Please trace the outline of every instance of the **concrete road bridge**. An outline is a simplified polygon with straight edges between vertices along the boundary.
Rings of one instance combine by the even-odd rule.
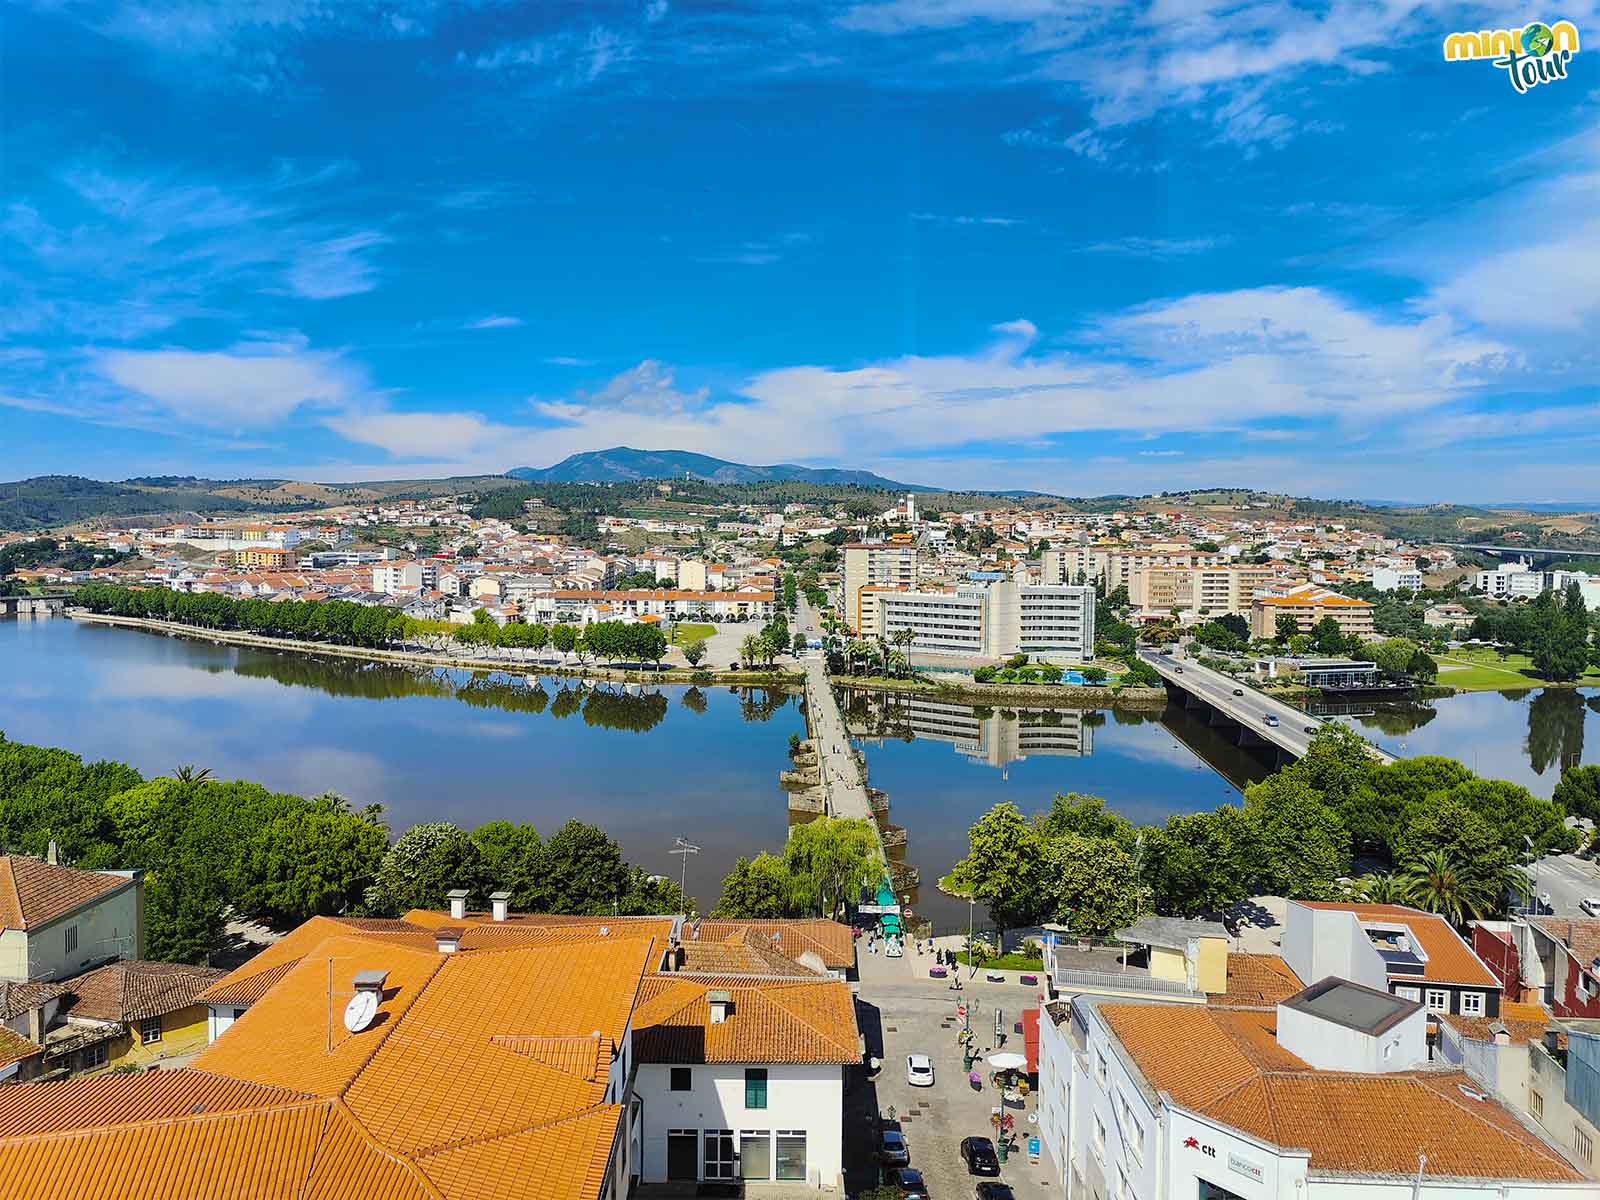
[[[1203,666],[1189,658],[1142,650],[1138,656],[1161,676],[1170,698],[1190,709],[1205,710],[1210,724],[1223,732],[1232,732],[1239,746],[1271,746],[1282,759],[1297,759],[1307,752],[1320,722],[1305,712],[1218,671]],[[1394,761],[1392,756],[1373,746],[1371,753],[1384,764]]]
[[[62,616],[72,596],[68,593],[40,594],[0,597],[0,616]]]

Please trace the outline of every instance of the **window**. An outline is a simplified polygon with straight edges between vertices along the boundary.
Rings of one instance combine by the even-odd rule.
[[[747,1130],[740,1134],[740,1179],[753,1181],[765,1181],[771,1178],[771,1138],[769,1130]]]
[[[140,1025],[140,1036],[142,1044],[151,1044],[162,1040],[162,1028],[160,1018],[156,1017],[143,1020]]]
[[[692,1091],[692,1069],[688,1067],[672,1067],[670,1073],[670,1091]]]
[[[777,1134],[776,1153],[777,1179],[781,1181],[804,1181],[807,1177],[807,1151],[805,1130],[779,1130]]]
[[[1592,1140],[1586,1132],[1580,1128],[1575,1127],[1573,1131],[1573,1145],[1578,1156],[1587,1164],[1593,1164],[1593,1145]]]
[[[1416,987],[1404,986],[1397,986],[1394,990],[1394,994],[1401,998],[1420,1003],[1421,997],[1420,989]]]
[[[1430,1012],[1445,1013],[1450,1012],[1449,1001],[1449,993],[1443,990],[1435,989],[1428,989],[1426,995],[1426,1006]]]
[[[105,1066],[109,1060],[109,1049],[107,1043],[101,1042],[86,1048],[81,1053],[82,1069],[87,1070]]]
[[[1096,1050],[1096,1075],[1098,1080],[1102,1085],[1107,1081],[1107,1060],[1103,1051]]]
[[[65,953],[69,955],[75,953],[78,947],[78,928],[74,925],[65,929],[64,937]]]
[[[765,1109],[767,1105],[767,1070],[763,1068],[747,1068],[745,1072],[745,1109]]]
[[[1460,1010],[1463,1015],[1477,1016],[1482,1015],[1484,1007],[1484,997],[1482,992],[1461,992],[1460,997]]]
[[[735,1159],[733,1130],[706,1130],[703,1135],[704,1149],[704,1178],[708,1180],[726,1180],[735,1178]]]
[[[1105,1150],[1105,1126],[1099,1115],[1095,1114],[1093,1120],[1093,1147],[1097,1156],[1103,1159]]]
[[[1542,1096],[1538,1091],[1530,1091],[1530,1112],[1535,1119],[1542,1121],[1543,1117],[1544,1104]]]

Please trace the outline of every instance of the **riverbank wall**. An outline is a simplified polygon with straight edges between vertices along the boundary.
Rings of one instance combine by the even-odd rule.
[[[1064,685],[990,684],[945,682],[928,682],[915,677],[903,680],[868,677],[837,676],[833,681],[837,686],[860,690],[902,694],[975,705],[1040,709],[1085,710],[1115,708],[1158,711],[1166,706],[1167,696],[1164,688],[1122,688]]]
[[[71,619],[89,623],[135,628],[194,640],[329,657],[350,658],[401,666],[446,668],[466,671],[545,675],[607,682],[800,688],[805,680],[800,672],[770,671],[710,671],[668,667],[657,671],[552,663],[544,660],[471,657],[436,652],[366,648],[269,637],[243,631],[206,629],[179,623],[95,613],[75,608],[65,614]]]

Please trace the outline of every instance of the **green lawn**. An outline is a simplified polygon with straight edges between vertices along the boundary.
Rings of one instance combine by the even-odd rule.
[[[1434,656],[1440,668],[1437,683],[1467,691],[1490,690],[1507,690],[1544,686],[1546,682],[1536,673],[1528,656],[1514,653],[1502,654],[1495,650],[1481,647],[1470,647],[1450,651]],[[1586,686],[1600,685],[1600,669],[1591,668],[1577,683]]]
[[[674,627],[671,639],[671,644],[681,646],[687,645],[691,642],[710,638],[715,632],[715,627],[709,624],[697,623],[679,623]]]
[[[1013,952],[986,960],[980,964],[980,969],[1009,970],[1028,972],[1039,972],[1043,970],[1042,959],[1032,957],[1019,953]],[[967,951],[959,951],[956,957],[961,964],[970,965]]]

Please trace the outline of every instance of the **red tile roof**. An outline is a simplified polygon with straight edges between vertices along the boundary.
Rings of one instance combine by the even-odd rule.
[[[95,898],[131,885],[131,880],[125,877],[49,864],[39,858],[19,855],[0,856],[0,928],[24,930],[46,924]]]
[[[69,1010],[72,1016],[97,1020],[129,1023],[162,1016],[199,1004],[199,994],[210,984],[222,978],[225,972],[217,969],[171,963],[127,960],[109,964],[74,977],[66,982],[74,998]]]
[[[1398,905],[1294,901],[1308,908],[1351,912],[1362,923],[1400,924],[1406,927],[1426,956],[1422,975],[1406,975],[1405,980],[1419,979],[1424,981],[1497,988],[1501,983],[1443,917]]]

